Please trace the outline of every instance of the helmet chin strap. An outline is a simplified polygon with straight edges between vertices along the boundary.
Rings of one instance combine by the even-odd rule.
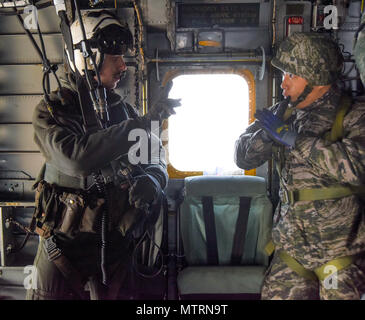
[[[303,91],[299,96],[296,101],[292,102],[290,97],[289,104],[291,107],[295,107],[307,98],[310,93],[312,92],[313,88],[311,85],[307,84]]]

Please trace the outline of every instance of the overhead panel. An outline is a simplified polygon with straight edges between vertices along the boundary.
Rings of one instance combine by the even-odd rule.
[[[205,53],[241,51],[255,49],[261,46],[268,50],[270,46],[269,24],[270,14],[270,3],[263,1],[252,0],[245,2],[220,1],[218,4],[216,1],[203,1],[198,3],[187,1],[175,1],[175,51],[180,52],[196,52]]]
[[[277,15],[276,26],[277,30],[275,38],[279,41],[295,32],[308,32],[310,31],[312,15],[312,3],[309,1],[284,1],[282,0],[277,2],[277,6],[276,11]]]
[[[42,85],[42,78],[43,74],[42,69],[42,65],[0,65],[0,95],[23,94],[43,94]],[[55,90],[57,88],[55,78],[51,75],[50,77],[51,89]]]
[[[42,33],[60,33],[60,20],[56,13],[55,7],[52,6],[47,8],[38,10],[38,19],[40,27]],[[1,16],[0,21],[0,34],[19,34],[19,33],[23,34],[25,33],[23,28],[15,15],[11,16]],[[26,20],[27,14],[21,14],[22,18]],[[33,33],[38,31],[35,29],[30,29],[30,30]]]
[[[27,35],[0,35],[0,64],[26,64],[41,63],[41,59],[37,53],[30,40]],[[43,36],[48,60],[52,63],[62,63],[63,59],[63,53],[62,34],[47,34]],[[39,36],[34,34],[34,38],[40,47]]]
[[[38,152],[39,148],[33,141],[33,128],[32,124],[1,124],[0,129],[0,151],[34,151]]]
[[[142,10],[145,18],[145,21],[147,25],[155,28],[159,28],[163,27],[168,23],[167,14],[166,15],[168,3],[171,0],[142,0],[141,3]]]
[[[14,96],[0,96],[0,114],[1,118],[0,119],[1,123],[22,122],[20,123],[29,122],[29,124],[32,120],[33,111],[35,107],[40,101],[44,97],[41,95],[16,95]]]
[[[177,28],[208,28],[215,27],[213,28],[238,27],[238,28],[245,27],[259,27],[260,3],[181,3],[177,3]]]

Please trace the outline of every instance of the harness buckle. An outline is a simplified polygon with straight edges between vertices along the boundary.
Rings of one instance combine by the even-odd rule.
[[[297,200],[295,196],[295,192],[293,191],[289,191],[284,187],[282,186],[280,189],[280,196],[281,200],[283,203],[293,205]]]
[[[47,254],[47,257],[49,261],[52,261],[56,259],[61,256],[62,252],[57,246],[56,240],[53,235],[47,238],[46,238],[43,245],[45,250]]]

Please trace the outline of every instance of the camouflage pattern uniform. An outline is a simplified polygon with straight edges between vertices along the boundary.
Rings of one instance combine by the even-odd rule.
[[[262,299],[359,299],[365,291],[365,260],[360,256],[365,250],[365,219],[362,205],[358,197],[353,195],[337,199],[309,201],[298,201],[291,205],[287,200],[287,191],[304,189],[323,188],[340,184],[363,185],[365,181],[365,103],[354,104],[344,119],[344,136],[342,140],[332,144],[324,138],[324,134],[331,130],[339,104],[341,93],[335,85],[328,92],[308,106],[302,109],[295,109],[291,116],[285,122],[298,133],[295,148],[291,150],[281,146],[284,158],[280,178],[280,202],[275,211],[272,234],[272,239],[276,247],[276,252],[265,278],[262,290]],[[239,138],[236,143],[235,160],[238,166],[246,170],[258,167],[271,158],[275,144],[264,132],[255,120]],[[353,264],[338,272],[338,289],[326,290],[320,281],[308,280],[298,275],[281,260],[276,253],[283,249],[306,269],[313,270],[334,259],[351,255],[358,255]],[[288,103],[278,103],[270,108],[275,114],[282,114]],[[318,71],[314,67],[313,79],[318,78]],[[293,58],[287,55],[292,63]]]
[[[365,85],[365,28],[359,32],[355,46],[354,50],[354,54],[356,62],[356,65],[360,73],[361,80]],[[365,11],[362,16],[360,29],[363,25],[365,25]]]

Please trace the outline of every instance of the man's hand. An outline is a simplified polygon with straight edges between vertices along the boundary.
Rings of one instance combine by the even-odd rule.
[[[295,148],[295,142],[297,137],[297,133],[289,128],[280,118],[265,108],[263,111],[259,110],[255,113],[255,117],[260,121],[258,123],[265,132],[276,142],[284,145],[287,147]]]
[[[168,99],[168,95],[172,87],[172,81],[169,81],[162,89],[159,96],[157,100],[143,117],[148,121],[159,121],[161,122],[169,117],[170,115],[175,114],[174,108],[181,105],[180,99]]]
[[[152,177],[146,174],[147,175],[143,175],[135,177],[135,181],[131,187],[129,191],[129,203],[137,208],[148,210],[153,201],[158,197],[159,193],[159,187],[156,183]]]

